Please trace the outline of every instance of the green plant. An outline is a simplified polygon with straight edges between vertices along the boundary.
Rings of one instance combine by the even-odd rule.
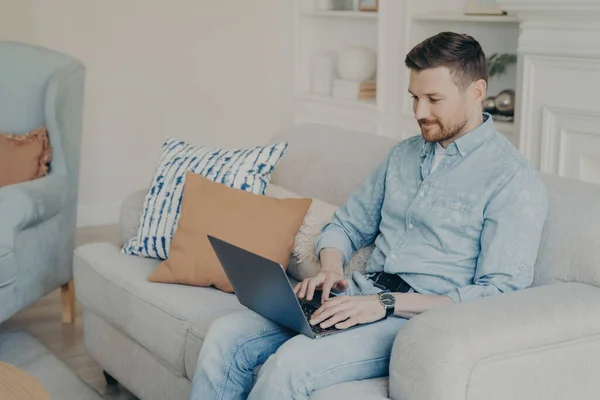
[[[496,76],[504,74],[508,66],[517,62],[517,54],[502,53],[504,54],[493,53],[487,60],[488,74],[490,78]]]

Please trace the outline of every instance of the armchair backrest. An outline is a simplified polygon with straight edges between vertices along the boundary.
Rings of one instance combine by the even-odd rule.
[[[0,42],[0,132],[11,132],[17,134],[23,134],[41,126],[47,127],[53,152],[53,158],[50,166],[51,170],[63,172],[72,171],[77,177],[82,119],[83,88],[85,69],[79,61],[67,55],[45,48],[17,42]]]

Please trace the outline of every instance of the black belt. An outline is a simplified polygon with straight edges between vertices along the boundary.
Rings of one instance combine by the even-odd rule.
[[[374,282],[374,286],[381,288],[379,289],[387,290],[391,292],[407,293],[413,288],[397,274],[393,274],[382,272],[378,272],[371,274],[367,274],[366,277]]]

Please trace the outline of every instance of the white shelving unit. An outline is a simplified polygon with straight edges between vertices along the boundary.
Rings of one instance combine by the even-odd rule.
[[[315,122],[346,127],[374,133],[378,133],[380,114],[377,100],[370,101],[341,99],[311,93],[311,60],[317,55],[327,54],[335,58],[336,52],[348,46],[357,45],[367,47],[379,55],[378,30],[378,22],[380,13],[364,11],[324,11],[315,9],[313,0],[296,0],[295,33],[296,53],[294,79],[294,122]]]
[[[424,39],[439,32],[448,30],[471,34],[479,41],[488,56],[494,53],[516,53],[519,28],[519,19],[509,15],[465,15],[462,11],[462,0],[379,0],[379,12],[345,11],[326,11],[314,10],[314,0],[295,0],[295,54],[294,85],[294,122],[316,122],[345,127],[395,138],[400,140],[419,133],[412,112],[412,103],[407,92],[409,73],[404,65],[405,54],[415,45]],[[377,53],[377,99],[373,101],[355,101],[311,94],[311,57],[326,52],[334,53],[352,44],[369,47]],[[505,76],[489,80],[488,95],[492,96],[503,90],[516,88],[516,66],[510,66]],[[518,133],[512,123],[496,122],[496,127],[514,143],[518,143]]]
[[[338,11],[330,11],[308,10],[303,10],[302,15],[306,17],[312,17],[335,18],[348,18],[371,19],[378,19],[378,13],[376,12],[349,11],[344,10]]]
[[[450,12],[451,13],[429,13],[413,14],[412,19],[416,21],[449,21],[465,23],[495,23],[518,24],[518,20],[516,17],[504,15],[468,15]]]

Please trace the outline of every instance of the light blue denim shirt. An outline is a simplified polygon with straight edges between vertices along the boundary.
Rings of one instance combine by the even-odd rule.
[[[546,189],[535,170],[511,143],[496,131],[490,114],[484,114],[484,123],[449,145],[437,169],[430,173],[436,143],[426,143],[421,136],[412,137],[395,145],[382,163],[362,185],[334,215],[333,220],[323,228],[316,245],[317,255],[323,248],[332,247],[341,250],[347,263],[355,251],[374,242],[375,248],[367,264],[366,273],[383,271],[398,274],[419,293],[447,295],[456,303],[528,287],[532,282],[541,234],[547,213],[548,199]]]

